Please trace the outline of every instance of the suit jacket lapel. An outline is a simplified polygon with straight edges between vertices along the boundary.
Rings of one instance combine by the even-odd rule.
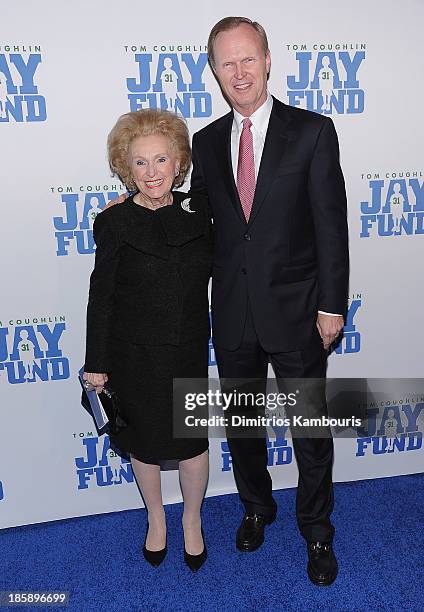
[[[288,129],[291,120],[285,107],[281,102],[274,98],[273,107],[271,113],[260,166],[258,174],[253,204],[249,221],[250,225],[257,215],[272,183],[276,175],[279,165],[283,161],[287,145],[293,135]],[[232,204],[241,221],[246,223],[233,173],[231,150],[231,136],[233,120],[233,111],[224,116],[217,130],[218,140],[216,152],[224,181]]]
[[[231,112],[223,118],[225,119],[219,127],[219,137],[220,139],[218,144],[217,153],[222,171],[222,176],[232,203],[239,218],[246,224],[246,220],[242,209],[236,184],[234,178],[231,151],[231,138],[233,119],[233,113]]]
[[[284,107],[275,97],[270,117],[257,179],[254,199],[251,214],[249,220],[249,225],[253,222],[258,213],[276,175],[279,166],[283,160],[290,137],[286,127],[290,124],[290,119]]]

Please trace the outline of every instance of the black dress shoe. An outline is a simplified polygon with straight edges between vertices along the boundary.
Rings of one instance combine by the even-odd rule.
[[[207,558],[207,550],[204,537],[203,528],[201,532],[204,544],[204,549],[200,554],[196,555],[188,554],[184,547],[184,560],[188,567],[194,572],[198,571],[203,565]]]
[[[167,552],[167,546],[159,551],[152,551],[147,549],[144,544],[142,551],[145,559],[149,563],[154,567],[158,567],[162,563],[166,556]]]
[[[308,575],[311,581],[318,586],[328,586],[332,584],[336,578],[338,573],[338,564],[330,542],[309,542],[307,546],[309,560],[307,568]]]
[[[264,543],[264,531],[265,525],[269,525],[274,521],[275,517],[266,517],[260,514],[246,514],[243,519],[237,532],[236,543],[237,549],[244,552],[252,552],[259,548]]]
[[[166,556],[167,552],[167,545],[162,549],[158,551],[152,551],[147,549],[146,546],[148,527],[147,528],[145,542],[142,551],[144,558],[149,563],[154,567],[158,567],[162,563]]]

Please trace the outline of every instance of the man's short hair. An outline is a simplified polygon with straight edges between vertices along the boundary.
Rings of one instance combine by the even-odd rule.
[[[209,35],[208,42],[208,58],[212,68],[215,69],[214,43],[217,36],[220,32],[228,31],[236,28],[242,24],[246,24],[252,27],[258,34],[260,36],[263,49],[265,56],[268,51],[268,41],[266,33],[263,27],[257,22],[245,17],[240,17],[230,16],[222,19],[214,25]]]

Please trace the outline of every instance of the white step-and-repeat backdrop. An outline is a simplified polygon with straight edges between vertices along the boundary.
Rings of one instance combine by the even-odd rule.
[[[209,30],[217,20],[229,14],[248,16],[261,22],[268,31],[272,60],[269,90],[282,101],[332,116],[338,132],[348,194],[351,261],[350,306],[342,344],[330,358],[329,376],[340,377],[419,378],[422,374],[423,330],[424,178],[422,101],[424,97],[422,38],[424,5],[417,0],[374,2],[359,0],[352,2],[300,0],[296,3],[238,1],[141,3],[135,0],[122,2],[49,0],[44,2],[21,1],[17,3],[1,2],[0,45],[0,124],[2,169],[0,347],[0,528],[62,518],[138,507],[142,504],[129,465],[109,451],[107,435],[98,439],[91,420],[79,405],[80,389],[76,377],[84,357],[85,313],[89,275],[93,265],[92,221],[108,200],[124,190],[119,181],[110,175],[106,159],[106,136],[120,114],[145,107],[176,107],[186,118],[192,133],[229,110],[207,64],[206,44]],[[393,382],[387,382],[382,421],[391,419],[392,438],[372,426],[355,437],[336,441],[335,480],[340,481],[419,472],[424,468],[422,437],[423,396]],[[269,435],[269,465],[276,488],[296,486],[297,473],[290,439],[283,430]],[[229,452],[224,440],[211,440],[211,472],[208,496],[235,491]],[[181,500],[176,471],[163,472],[164,497],[167,504]],[[216,374],[211,347],[211,374]]]

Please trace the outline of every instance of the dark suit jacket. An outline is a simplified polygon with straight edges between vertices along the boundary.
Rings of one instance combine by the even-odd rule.
[[[209,335],[208,285],[211,271],[212,253],[211,223],[207,200],[204,196],[173,192],[174,200],[172,205],[152,211],[135,204],[130,196],[124,204],[109,208],[97,216],[94,225],[94,238],[97,246],[94,271],[91,276],[87,316],[87,332],[85,372],[111,372],[114,336],[136,344],[158,345],[165,344],[179,345],[203,339],[207,342]],[[189,212],[181,206],[182,201],[190,197]]]
[[[214,220],[215,245],[212,278],[212,314],[214,343],[230,350],[236,349],[241,341],[247,305],[249,299],[258,337],[264,349],[269,353],[299,350],[320,339],[316,329],[317,310],[345,314],[348,290],[348,237],[345,186],[339,162],[338,140],[332,121],[324,116],[285,105],[274,98],[249,224],[244,218],[233,175],[231,160],[231,133],[233,118],[232,111],[193,135],[193,170],[191,182],[192,191],[207,193]]]

